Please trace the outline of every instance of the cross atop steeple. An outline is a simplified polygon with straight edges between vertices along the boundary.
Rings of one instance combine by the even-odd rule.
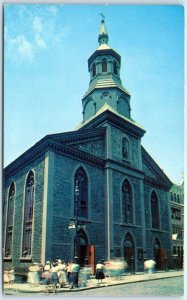
[[[107,44],[108,42],[108,35],[105,24],[105,17],[102,13],[100,14],[102,18],[101,23],[99,34],[98,41],[100,45],[103,44]]]

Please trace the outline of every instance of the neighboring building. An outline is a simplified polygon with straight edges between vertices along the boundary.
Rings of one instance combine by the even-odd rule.
[[[54,260],[57,256],[69,261],[77,254],[82,265],[87,255],[92,266],[100,259],[109,259],[113,257],[124,257],[127,261],[131,271],[142,271],[144,258],[152,258],[156,260],[158,270],[170,259],[172,252],[171,227],[169,193],[172,183],[156,163],[141,145],[141,139],[145,133],[144,129],[131,118],[130,95],[122,85],[120,77],[121,56],[108,45],[108,35],[103,19],[102,21],[98,40],[100,45],[88,60],[88,68],[90,75],[90,81],[88,90],[82,99],[83,111],[83,121],[75,131],[65,133],[48,135],[42,139],[20,156],[5,169],[4,178],[5,185],[4,190],[4,259],[5,265],[13,263],[17,273],[30,265],[32,261],[42,262]]]
[[[172,230],[173,250],[173,258],[177,260],[177,265],[181,268],[183,267],[184,237],[184,181],[183,179],[179,185],[175,184],[172,187],[170,191],[170,195],[171,215]]]

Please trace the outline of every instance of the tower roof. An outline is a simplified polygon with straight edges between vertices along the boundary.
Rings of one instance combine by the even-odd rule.
[[[100,28],[98,39],[98,41],[100,45],[103,44],[107,44],[108,42],[108,38],[109,40],[108,34],[106,29],[105,20],[104,22],[104,17],[101,13],[102,17]]]

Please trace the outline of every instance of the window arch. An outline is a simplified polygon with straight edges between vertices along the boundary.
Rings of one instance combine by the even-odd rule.
[[[132,192],[132,188],[128,180],[125,180],[122,185],[122,222],[127,223],[133,223],[133,205]]]
[[[32,237],[33,221],[33,217],[34,197],[34,173],[31,171],[30,171],[27,178],[26,182],[25,193],[24,214],[23,233],[22,250],[23,256],[30,256],[32,251]]]
[[[7,217],[7,224],[6,235],[5,252],[5,256],[11,256],[12,252],[12,248],[13,230],[13,220],[14,214],[13,216],[14,208],[15,190],[15,184],[12,182],[9,190],[8,199]]]
[[[76,216],[83,217],[87,218],[88,214],[88,179],[86,173],[82,167],[81,167],[76,171],[74,179],[74,192],[76,188],[77,185],[79,191],[77,196],[75,192],[74,203],[74,215]]]
[[[122,156],[123,158],[128,160],[129,158],[129,142],[127,138],[125,137],[123,137],[122,140]]]
[[[152,224],[152,228],[159,228],[159,211],[158,198],[155,192],[153,191],[151,194],[151,208]]]
[[[92,76],[94,77],[96,74],[96,67],[95,63],[93,63],[92,70]]]
[[[108,60],[104,59],[102,61],[102,72],[107,72],[107,61]]]
[[[114,61],[113,66],[114,74],[117,75],[117,65],[116,61]]]

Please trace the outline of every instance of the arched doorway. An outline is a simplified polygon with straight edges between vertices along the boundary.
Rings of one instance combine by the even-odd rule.
[[[76,237],[77,247],[77,251],[78,259],[80,266],[83,266],[85,263],[85,258],[88,257],[88,241],[87,237],[85,233],[81,228],[77,233],[77,239]]]
[[[133,239],[130,233],[128,233],[125,237],[123,245],[124,253],[124,258],[128,265],[128,267],[127,271],[131,272],[132,273],[136,272],[135,271],[135,258],[134,243]]]
[[[155,238],[153,245],[153,257],[154,255],[153,259],[155,260],[156,264],[156,269],[161,269],[161,246],[160,242],[158,238]]]

